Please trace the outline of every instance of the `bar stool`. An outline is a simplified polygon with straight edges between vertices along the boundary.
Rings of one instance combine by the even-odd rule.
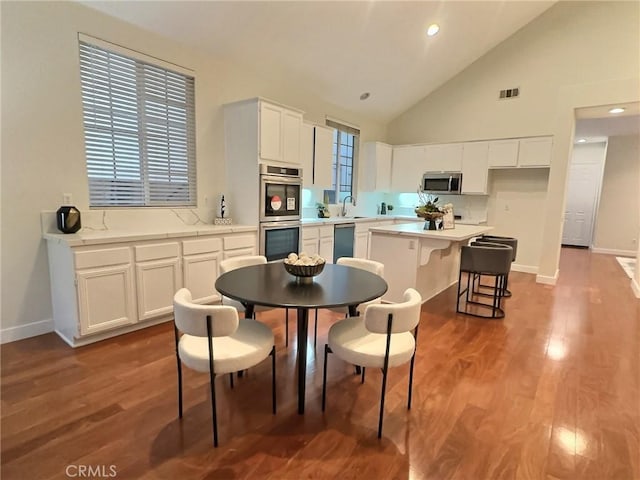
[[[456,312],[483,318],[502,318],[506,315],[502,307],[502,300],[504,296],[506,285],[506,279],[510,270],[513,253],[512,247],[508,245],[486,242],[473,242],[471,246],[462,246],[457,295]],[[491,296],[493,300],[489,303],[481,302],[473,288],[472,281],[475,282],[476,275],[490,276],[494,277],[494,286],[486,286],[492,290]],[[491,314],[487,315],[469,312],[469,305],[491,310]],[[463,272],[467,274],[467,283],[466,288],[462,289],[462,276]],[[464,310],[460,308],[460,300],[461,296],[465,296]]]
[[[516,258],[517,254],[517,248],[518,242],[516,238],[504,236],[484,235],[475,241],[480,242],[488,242],[496,244],[501,244],[510,246],[513,249],[512,262],[514,262]],[[511,297],[512,293],[508,288],[508,273],[505,282],[505,288],[504,297]],[[487,286],[479,284],[485,288]]]

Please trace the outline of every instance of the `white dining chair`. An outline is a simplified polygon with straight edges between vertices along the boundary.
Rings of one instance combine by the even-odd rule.
[[[327,364],[328,354],[332,353],[345,361],[362,368],[362,382],[364,382],[366,367],[382,368],[382,383],[378,431],[378,437],[381,439],[388,368],[398,366],[410,362],[408,397],[408,409],[411,408],[413,374],[416,346],[422,299],[416,290],[409,288],[404,293],[404,302],[393,304],[375,304],[367,307],[363,316],[349,317],[332,325],[328,334],[328,342],[325,346],[323,379],[322,410],[325,411],[326,401]]]
[[[340,257],[335,264],[348,266],[368,271],[384,278],[384,264],[377,261],[367,259],[348,257]],[[363,303],[358,306],[358,312],[361,313],[370,305],[381,303],[381,298],[377,298]],[[334,312],[341,313],[348,317],[349,310],[347,306],[335,307],[328,309]],[[314,337],[314,349],[317,344],[318,311],[315,308]]]
[[[272,412],[276,414],[276,364],[274,338],[271,329],[262,323],[247,319],[240,319],[235,308],[223,305],[202,305],[193,303],[191,292],[183,287],[174,296],[173,302],[174,310],[174,329],[178,379],[178,398],[179,418],[183,417],[182,376],[182,364],[198,372],[209,372],[210,378],[211,402],[214,446],[218,447],[218,435],[215,388],[215,376],[245,370],[258,364],[268,357],[272,356]]]
[[[266,264],[267,260],[265,256],[258,255],[232,257],[221,261],[219,266],[221,274],[243,267],[255,265]],[[242,302],[222,296],[222,304],[235,307],[240,312],[244,312],[245,308]],[[286,323],[285,338],[285,345],[288,346],[289,340],[289,312],[286,308],[285,323]],[[256,313],[268,311],[275,309],[273,307],[258,305],[254,305],[254,318],[256,318]]]

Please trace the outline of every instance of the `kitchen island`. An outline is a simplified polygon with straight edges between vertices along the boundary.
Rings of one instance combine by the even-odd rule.
[[[422,295],[423,303],[457,282],[460,257],[460,247],[467,244],[469,239],[491,231],[493,227],[473,225],[456,225],[455,229],[435,231],[423,230],[423,223],[408,223],[370,228],[369,251],[369,258],[383,263],[385,267],[385,278],[390,286],[382,300],[392,302],[402,302],[404,291],[408,288],[414,288]]]

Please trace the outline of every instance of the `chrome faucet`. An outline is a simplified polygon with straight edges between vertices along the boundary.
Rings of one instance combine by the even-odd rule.
[[[341,216],[344,217],[346,216],[347,212],[346,207],[346,203],[347,199],[351,199],[352,201],[352,205],[356,206],[356,201],[354,197],[350,195],[344,198],[343,201],[341,212]]]

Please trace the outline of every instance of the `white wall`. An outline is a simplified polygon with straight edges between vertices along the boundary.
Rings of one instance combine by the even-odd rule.
[[[266,79],[256,72],[243,70],[225,60],[213,58],[71,2],[1,2],[1,32],[2,104],[1,108],[2,222],[1,242],[3,295],[0,325],[3,331],[16,327],[26,334],[50,327],[51,308],[46,247],[41,237],[40,211],[55,210],[62,202],[62,193],[72,193],[75,205],[82,211],[88,210],[88,190],[84,156],[77,34],[81,32],[195,70],[196,80],[196,126],[198,189],[198,207],[204,208],[204,196],[214,197],[225,189],[223,125],[222,104],[249,97],[262,96],[302,109],[312,121],[323,122],[325,114],[360,126],[362,141],[384,138],[384,127],[329,104],[320,103],[316,96],[306,91],[292,79]]]
[[[391,144],[458,141],[540,135],[554,135],[553,163],[549,172],[548,195],[544,206],[537,204],[544,212],[539,250],[543,252],[539,264],[541,281],[554,282],[558,266],[568,162],[573,137],[574,111],[579,107],[640,100],[640,29],[640,11],[638,2],[559,2],[553,7],[463,71],[457,76],[390,123],[387,141]],[[499,89],[520,86],[521,96],[513,100],[497,100]]]
[[[637,250],[638,232],[640,228],[639,219],[640,186],[638,180],[640,165],[640,138],[636,135],[609,137],[599,205],[596,220],[593,246],[598,249],[623,252],[632,256]]]

